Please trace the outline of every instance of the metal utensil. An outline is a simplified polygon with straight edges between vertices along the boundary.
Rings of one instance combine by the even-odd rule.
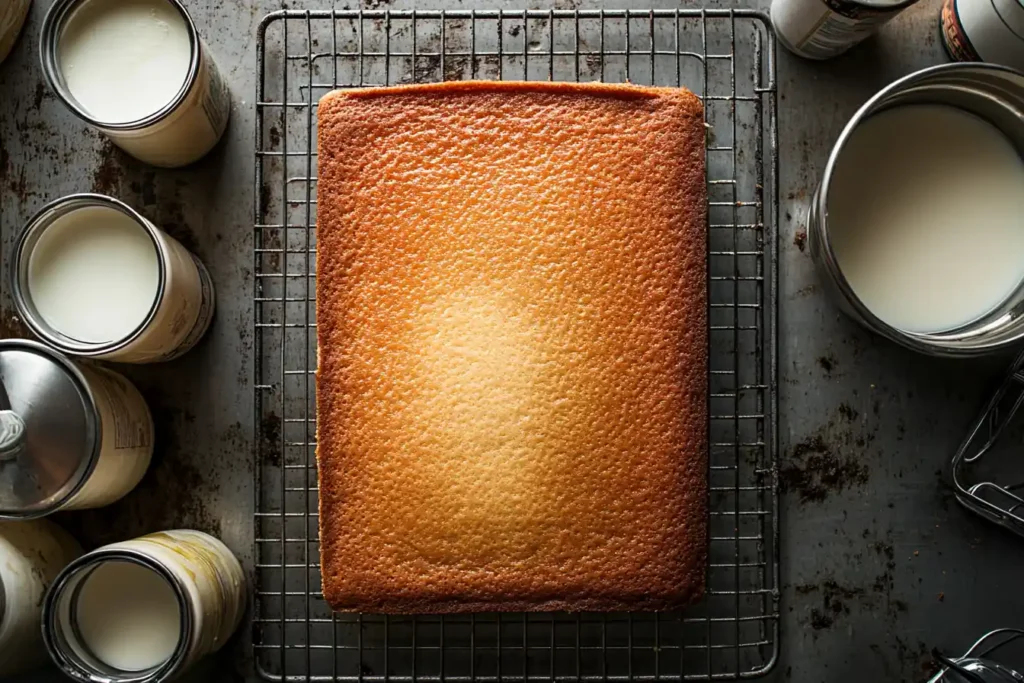
[[[994,630],[982,636],[960,658],[948,659],[935,652],[936,658],[943,666],[942,670],[928,681],[928,683],[1019,683],[1024,680],[1024,676],[1010,668],[990,659],[990,655],[1014,641],[1024,637],[1024,630],[1011,628],[1004,628]]]
[[[967,436],[958,449],[951,463],[951,478],[957,500],[969,510],[1024,537],[1024,467],[1019,466],[1019,458],[1001,458],[993,453],[996,444],[1006,431],[1024,401],[1024,351],[1015,358],[1005,379],[974,422]]]

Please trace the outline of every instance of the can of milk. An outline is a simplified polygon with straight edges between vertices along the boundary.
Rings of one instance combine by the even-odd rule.
[[[943,44],[950,57],[957,61],[974,62],[983,61],[1012,67],[1024,71],[1024,0],[945,0],[940,13],[940,25]]]
[[[127,153],[147,163],[163,167],[180,167],[194,162],[209,152],[224,134],[230,114],[230,92],[190,16],[179,0],[136,0],[129,4],[116,0],[57,0],[46,14],[41,31],[41,59],[45,78],[58,97],[77,115],[103,133]]]
[[[103,195],[77,193],[49,203],[33,217],[16,242],[12,270],[14,302],[22,319],[32,332],[63,353],[125,363],[149,363],[175,359],[194,347],[210,327],[216,305],[213,284],[206,267],[177,241],[123,202]]]
[[[918,0],[773,0],[770,12],[773,25],[780,42],[790,51],[802,57],[820,60],[837,56],[864,40],[906,8],[914,4]]]
[[[919,332],[899,328],[882,320],[853,289],[837,254],[833,230],[838,215],[833,205],[830,209],[830,197],[850,191],[863,194],[862,183],[836,171],[845,151],[854,147],[850,142],[857,129],[876,114],[908,105],[942,105],[969,114],[990,125],[1018,150],[1024,149],[1024,121],[1019,113],[1024,110],[1024,73],[1001,66],[982,63],[951,63],[926,68],[896,80],[875,94],[854,114],[841,133],[830,154],[821,179],[811,199],[807,219],[807,248],[819,271],[819,282],[843,311],[868,329],[914,351],[933,356],[963,358],[1004,352],[1024,343],[1024,281],[990,310],[956,328],[931,332]]]
[[[55,511],[101,507],[122,498],[140,482],[151,460],[153,445],[153,420],[140,392],[122,375],[99,366],[75,363],[44,345],[29,340],[0,340],[0,519],[27,519],[45,516]]]
[[[221,648],[237,628],[245,611],[246,584],[241,564],[221,541],[207,534],[189,529],[160,532],[99,548],[71,563],[57,578],[48,593],[43,606],[43,640],[52,659],[63,672],[77,682],[128,681],[135,683],[156,683],[178,676],[199,659]]]
[[[0,63],[2,63],[9,54],[17,39],[25,22],[32,0],[6,0],[0,4]]]
[[[78,543],[62,529],[47,520],[0,521],[0,677],[5,677],[36,667],[46,661],[46,653],[41,634],[41,605],[47,590],[62,569],[82,553]]]

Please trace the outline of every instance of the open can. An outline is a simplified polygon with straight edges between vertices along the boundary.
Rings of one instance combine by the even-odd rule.
[[[78,12],[89,9],[90,4],[113,0],[57,0],[50,8],[44,19],[41,31],[40,54],[44,75],[51,89],[76,115],[103,133],[126,152],[139,160],[159,167],[179,167],[197,161],[215,146],[225,131],[230,115],[230,93],[188,13],[179,0],[162,0],[173,7],[183,18],[190,42],[191,56],[186,78],[178,93],[169,103],[138,120],[127,122],[111,122],[96,118],[73,96],[62,73],[59,52],[61,36],[68,22]]]
[[[153,420],[143,397],[126,378],[108,369],[75,363],[43,345],[31,340],[0,340],[0,519],[28,519],[41,517],[57,511],[101,507],[122,498],[138,484],[150,463],[153,447]]]
[[[176,677],[202,657],[221,648],[239,625],[245,610],[246,581],[240,563],[223,543],[210,535],[195,530],[171,530],[105,546],[83,556],[66,567],[54,582],[43,604],[43,639],[53,662],[71,679],[85,683],[106,682],[158,683]],[[115,565],[127,565],[132,571],[152,572],[151,580],[161,582],[159,592],[168,594],[168,600],[155,607],[166,617],[154,628],[152,609],[146,616],[147,624],[118,623],[124,616],[90,595],[90,580],[104,581],[99,574]],[[143,668],[139,659],[130,669],[112,663],[109,655],[127,651],[138,656],[140,637],[159,654]],[[106,637],[96,646],[100,639],[90,632],[89,621],[107,620]],[[153,636],[163,636],[154,644]]]
[[[12,269],[14,302],[22,319],[33,333],[63,353],[125,363],[147,363],[171,360],[180,356],[195,346],[209,328],[214,314],[215,296],[212,281],[204,265],[177,241],[123,202],[103,195],[82,193],[65,197],[48,204],[33,217],[16,242]],[[117,211],[130,218],[151,243],[157,260],[157,284],[155,296],[148,313],[133,330],[121,338],[100,342],[85,341],[74,337],[47,321],[34,300],[30,280],[30,270],[34,253],[48,230],[71,212],[95,208]]]
[[[927,68],[895,81],[874,96],[855,113],[840,135],[830,155],[821,181],[812,198],[808,216],[807,235],[810,252],[818,267],[823,284],[844,311],[867,328],[912,350],[929,355],[952,357],[976,356],[999,351],[1024,341],[1024,281],[1000,303],[981,317],[950,331],[923,333],[902,330],[885,323],[860,300],[844,276],[831,243],[829,229],[829,192],[838,160],[855,129],[867,118],[890,107],[915,104],[940,104],[959,108],[986,121],[1004,134],[1024,157],[1024,73],[1000,66],[980,63],[957,63]]]
[[[47,590],[63,568],[82,553],[81,547],[69,534],[48,520],[0,521],[0,677],[5,677],[42,665],[48,657],[41,636],[41,605]]]

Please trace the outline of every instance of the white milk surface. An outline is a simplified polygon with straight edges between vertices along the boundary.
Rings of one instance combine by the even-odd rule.
[[[81,4],[66,21],[58,42],[58,64],[71,94],[92,117],[103,123],[126,123],[139,120],[158,111],[171,102],[185,83],[191,61],[191,47],[187,26],[181,14],[167,0],[91,0]]]
[[[82,642],[94,656],[112,668],[127,671],[140,671],[162,664],[173,654],[180,637],[180,610],[174,591],[164,578],[149,568],[129,562],[112,561],[103,563],[89,575],[82,585],[76,605],[75,616]]]
[[[1024,278],[1024,162],[1009,140],[992,125],[965,111],[946,105],[909,105],[884,111],[867,119],[853,132],[837,161],[828,196],[828,231],[838,264],[853,291],[874,314],[893,327],[910,332],[949,331],[984,315],[1005,300]]]
[[[28,279],[29,297],[45,322],[64,335],[83,342],[100,343],[120,340],[133,332],[145,321],[157,297],[159,278],[159,258],[154,244],[147,232],[130,217],[113,208],[98,206],[77,209],[58,218],[42,233],[29,258]]]

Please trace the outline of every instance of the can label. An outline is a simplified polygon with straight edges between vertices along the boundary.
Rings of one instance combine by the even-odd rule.
[[[80,489],[60,509],[79,509],[100,507],[116,501],[132,490],[142,478],[150,462],[153,449],[153,422],[149,409],[140,393],[125,377],[105,368],[76,364],[84,376],[93,396],[100,419],[100,449],[94,468]]]
[[[10,52],[19,35],[27,16],[31,0],[4,0],[0,5],[0,63],[4,60]]]
[[[162,296],[155,312],[146,327],[131,341],[112,351],[95,356],[107,360],[131,363],[163,362],[179,357],[195,346],[209,328],[215,311],[215,292],[209,273],[201,261],[174,239],[151,224],[156,233],[164,266],[164,284]]]
[[[194,296],[194,287],[192,291],[193,295],[182,299],[181,306],[172,323],[171,334],[180,340],[176,346],[159,359],[164,361],[178,358],[196,345],[205,334],[211,324],[215,310],[215,298],[212,280],[204,264],[192,254],[188,253],[197,273],[199,289],[198,297]]]
[[[113,142],[133,157],[158,167],[181,167],[197,161],[215,146],[225,131],[230,115],[230,91],[211,58],[204,42],[200,41],[199,65],[192,86],[177,107],[163,118],[144,128],[128,130],[100,128]]]
[[[62,529],[47,520],[23,520],[19,521],[0,521],[0,601],[4,606],[0,623],[0,676],[8,676],[40,664],[47,658],[41,634],[41,605],[47,589],[62,569],[82,552],[78,543]]]
[[[846,0],[774,0],[771,9],[771,16],[773,24],[784,44],[798,55],[814,59],[825,59],[839,55],[868,37],[910,4],[888,7],[881,5],[866,5]]]
[[[230,92],[215,63],[208,58],[204,58],[207,81],[202,100],[202,106],[211,127],[217,134],[218,139],[226,127],[230,114]],[[204,44],[203,52],[204,56],[209,53]]]
[[[240,563],[223,543],[210,535],[195,530],[170,530],[152,534],[103,548],[130,550],[144,555],[155,561],[172,573],[186,590],[195,624],[191,643],[180,666],[185,667],[201,657],[217,650],[225,644],[240,623],[245,609],[246,582]]]
[[[981,58],[971,43],[961,22],[956,0],[944,0],[941,12],[941,22],[943,43],[946,50],[952,59],[958,61],[981,61]]]

